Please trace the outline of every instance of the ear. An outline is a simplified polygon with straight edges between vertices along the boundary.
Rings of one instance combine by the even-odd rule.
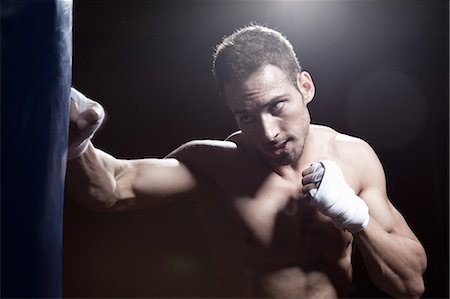
[[[297,86],[303,96],[305,104],[307,104],[312,101],[313,98],[315,94],[315,87],[312,79],[310,74],[308,72],[304,71],[302,72],[297,74]]]

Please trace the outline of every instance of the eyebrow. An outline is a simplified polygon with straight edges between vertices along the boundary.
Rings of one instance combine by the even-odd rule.
[[[289,94],[284,94],[277,96],[271,99],[266,105],[266,106],[278,101],[282,99],[288,98],[289,96]]]
[[[276,96],[270,100],[265,104],[262,106],[266,107],[283,98],[286,98],[290,95],[288,94],[282,94]],[[247,108],[241,108],[243,109],[239,109],[233,110],[234,115],[235,114],[246,114],[250,112],[252,110]]]
[[[249,112],[251,110],[249,109],[244,109],[246,108],[242,109],[233,110],[233,114],[245,114]]]

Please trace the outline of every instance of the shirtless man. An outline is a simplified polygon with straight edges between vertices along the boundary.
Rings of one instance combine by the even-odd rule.
[[[352,253],[353,243],[360,250],[372,281],[383,291],[395,297],[418,297],[425,291],[422,275],[426,267],[426,256],[423,248],[401,215],[387,199],[383,168],[372,148],[362,140],[339,133],[330,128],[311,124],[307,104],[313,99],[315,88],[310,74],[302,70],[290,43],[279,32],[260,26],[250,25],[225,38],[217,48],[214,58],[214,71],[220,90],[236,120],[240,130],[224,141],[205,140],[189,142],[162,159],[119,160],[93,146],[90,139],[100,124],[104,114],[102,107],[73,89],[71,116],[71,127],[67,183],[69,191],[76,200],[87,207],[103,211],[123,211],[161,205],[176,199],[193,198],[197,201],[201,217],[209,234],[220,295],[230,297],[327,298],[349,297],[352,280]]]

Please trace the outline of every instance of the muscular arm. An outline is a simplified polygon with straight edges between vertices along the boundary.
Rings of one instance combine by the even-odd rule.
[[[104,115],[103,107],[98,103],[88,98],[72,87],[71,98],[68,159],[69,157],[66,185],[70,195],[81,204],[89,208],[104,211],[119,211],[159,205],[192,191],[198,186],[198,177],[192,170],[175,158],[169,159],[150,159],[120,160],[94,147],[90,141],[95,132],[101,125]],[[174,152],[181,156],[192,147],[184,146]],[[195,155],[191,155],[184,160],[196,159]]]
[[[154,159],[120,160],[96,148],[90,143],[88,149],[83,155],[68,162],[68,169],[66,179],[66,183],[70,196],[82,205],[89,208],[101,211],[121,211],[155,206],[166,203],[195,189],[198,181],[190,169],[176,159]]]
[[[363,143],[358,151],[361,155],[358,160],[364,162],[360,171],[362,183],[360,196],[367,204],[369,208],[370,219],[367,227],[359,233],[354,234],[356,244],[361,252],[370,276],[374,283],[385,292],[396,297],[420,297],[424,290],[422,275],[426,267],[426,257],[424,249],[401,215],[389,201],[386,192],[384,171],[376,155],[368,145]]]

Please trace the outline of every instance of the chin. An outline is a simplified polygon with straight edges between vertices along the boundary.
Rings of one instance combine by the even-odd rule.
[[[299,161],[300,158],[303,152],[303,144],[302,144],[296,148],[297,149],[293,151],[286,157],[289,161],[289,164],[293,164]]]
[[[277,158],[271,157],[271,159],[272,161],[277,164],[281,166],[288,166],[296,163],[300,158],[300,154],[297,152],[293,152],[281,157],[275,157]]]
[[[301,146],[298,146],[293,150],[287,154],[282,156],[277,157],[272,155],[268,153],[264,153],[264,151],[259,151],[262,156],[266,161],[270,161],[270,163],[275,164],[281,166],[287,166],[292,165],[299,161],[300,158],[303,151],[303,144],[299,145]]]

